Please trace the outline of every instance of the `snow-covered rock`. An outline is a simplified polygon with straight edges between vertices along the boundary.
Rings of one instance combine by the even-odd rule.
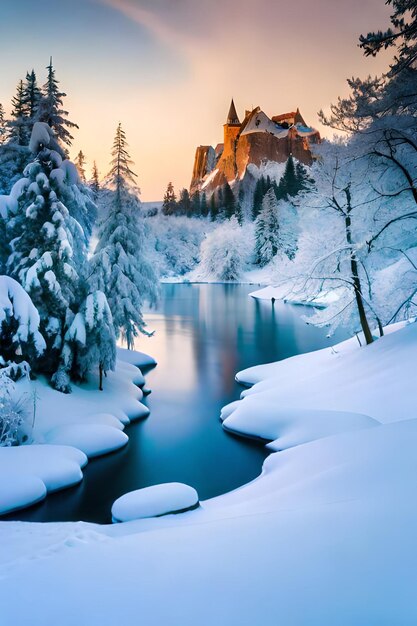
[[[115,501],[112,507],[112,517],[114,522],[125,522],[143,518],[155,517],[175,513],[182,512],[198,505],[199,500],[198,495],[195,489],[187,485],[180,483],[165,483],[133,491],[122,496]]]
[[[51,444],[61,444],[75,447],[83,452],[90,458],[109,453],[126,445],[128,441],[127,435],[118,428],[112,426],[101,424],[86,424],[76,423],[56,427],[47,433],[45,437],[47,442]]]

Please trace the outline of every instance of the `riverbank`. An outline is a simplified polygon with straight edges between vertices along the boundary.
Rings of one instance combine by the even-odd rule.
[[[128,443],[128,437],[123,431],[126,425],[149,415],[149,409],[142,403],[144,378],[139,368],[155,364],[152,358],[142,353],[118,349],[118,357],[115,372],[109,372],[106,378],[103,391],[98,391],[98,376],[92,375],[87,383],[73,385],[72,394],[63,394],[55,391],[42,376],[36,380],[22,379],[16,386],[16,397],[32,408],[33,429],[29,433],[32,444],[0,449],[0,515],[27,507],[44,499],[48,494],[78,484],[83,478],[82,471],[89,459],[104,455],[119,449]]]
[[[235,626],[279,623],[306,626],[376,624],[411,626],[417,619],[415,599],[417,543],[415,539],[417,472],[417,424],[414,393],[414,366],[417,356],[417,324],[410,324],[361,349],[355,339],[333,347],[242,372],[238,379],[254,386],[244,392],[244,398],[225,411],[236,418],[235,429],[242,428],[243,409],[251,404],[251,434],[266,435],[283,451],[269,455],[260,478],[224,496],[202,502],[200,508],[189,513],[110,526],[86,524],[38,524],[4,523],[0,525],[3,549],[0,555],[2,617],[4,626],[68,626],[85,621],[98,626],[110,626],[117,622],[130,626],[142,620],[148,626],[192,626],[197,622],[203,626]],[[338,411],[339,431],[335,434],[330,412]],[[317,421],[307,410],[321,412],[325,419]],[[267,413],[272,404],[280,411]]]

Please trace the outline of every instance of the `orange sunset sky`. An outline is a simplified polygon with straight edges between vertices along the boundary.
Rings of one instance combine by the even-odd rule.
[[[388,67],[389,55],[383,54],[374,59],[365,59],[357,45],[359,34],[386,27],[389,10],[381,0],[300,0],[293,2],[277,0],[76,0],[2,0],[0,26],[0,49],[1,67],[0,100],[8,111],[18,81],[33,66],[42,84],[45,79],[45,68],[51,54],[63,90],[68,94],[65,104],[72,120],[79,124],[71,151],[73,157],[80,148],[85,152],[89,166],[95,158],[102,174],[106,172],[115,128],[120,119],[126,131],[144,201],[161,199],[169,179],[178,188],[189,185],[196,145],[222,142],[222,127],[233,95],[240,116],[246,109],[259,104],[269,116],[299,107],[308,123],[319,128],[316,112],[347,92],[346,77],[381,73]]]

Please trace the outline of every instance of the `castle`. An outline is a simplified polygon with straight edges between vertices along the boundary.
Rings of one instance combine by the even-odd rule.
[[[246,111],[244,121],[240,122],[234,103],[232,99],[224,130],[224,142],[217,145],[215,149],[211,146],[199,146],[196,150],[190,193],[198,191],[204,191],[211,194],[217,187],[244,178],[247,166],[251,163],[258,166],[268,161],[285,162],[291,154],[298,160],[307,165],[312,163],[311,144],[320,143],[320,135],[318,131],[306,124],[299,110],[275,116],[269,118],[258,106],[250,111]]]

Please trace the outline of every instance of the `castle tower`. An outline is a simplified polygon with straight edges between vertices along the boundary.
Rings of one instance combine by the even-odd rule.
[[[236,175],[236,161],[235,157],[236,149],[236,142],[240,131],[241,125],[240,121],[238,117],[233,99],[232,98],[226,123],[224,126],[224,142],[223,159],[227,165],[226,167],[225,176],[227,180],[233,180]]]
[[[233,126],[239,125],[240,127],[240,122],[235,107],[233,98],[232,98],[230,107],[227,119],[227,121],[226,125]]]

